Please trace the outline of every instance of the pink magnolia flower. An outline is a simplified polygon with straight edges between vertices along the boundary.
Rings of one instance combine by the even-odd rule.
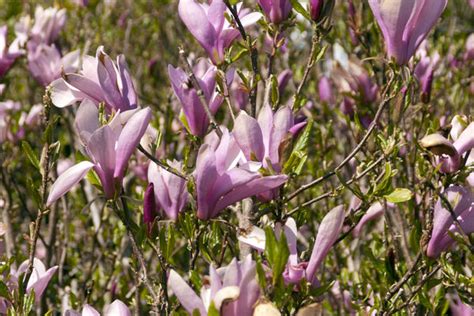
[[[134,151],[145,131],[151,118],[151,110],[148,108],[116,114],[111,122],[99,128],[98,115],[98,109],[91,101],[86,100],[81,103],[77,113],[75,123],[81,139],[85,146],[86,154],[90,157],[92,161],[83,161],[71,167],[60,175],[51,187],[47,202],[48,207],[65,194],[76,184],[85,177],[88,171],[93,168],[101,182],[105,197],[108,199],[114,198],[121,187],[129,159]]]
[[[28,63],[29,71],[38,83],[46,87],[55,80],[61,77],[62,72],[70,73],[78,71],[79,66],[79,50],[73,51],[67,54],[63,57],[61,57],[60,53],[54,45],[49,46],[44,44],[41,44],[28,50]]]
[[[189,196],[187,189],[187,181],[159,167],[155,163],[151,162],[148,168],[148,182],[153,185],[154,199],[156,203],[154,211],[160,213],[170,219],[177,220],[178,214],[182,211],[188,200]],[[182,164],[176,161],[168,161],[168,165],[177,170],[182,170]]]
[[[436,161],[436,165],[441,164],[440,171],[446,173],[451,173],[456,171],[460,168],[463,161],[463,156],[468,152],[474,148],[474,122],[471,122],[467,127],[460,132],[458,136],[453,133],[452,135],[453,139],[452,147],[453,151],[451,156],[445,155],[440,155]],[[452,120],[452,125],[459,129],[458,130],[462,128],[462,123],[456,122],[456,117]],[[470,164],[474,161],[474,157],[469,156],[465,164]]]
[[[292,8],[291,2],[288,0],[257,0],[260,6],[269,20],[274,24],[278,24],[286,20],[289,16],[291,12]]]
[[[304,279],[311,283],[314,286],[318,286],[319,282],[316,276],[316,273],[324,259],[341,232],[345,216],[343,206],[341,205],[332,209],[322,220],[317,235],[309,262],[299,262],[299,258],[297,248],[297,236],[298,232],[296,224],[293,218],[289,218],[286,222],[283,228],[288,244],[290,254],[283,277],[287,283],[298,284]],[[260,251],[264,251],[266,242],[265,233],[262,229],[254,226],[249,234],[238,236],[239,241],[243,242]],[[277,229],[277,236],[279,236],[279,229]]]
[[[11,67],[17,58],[23,54],[18,45],[18,41],[16,39],[8,48],[7,43],[7,26],[5,25],[0,27],[0,79],[4,76]]]
[[[204,3],[200,3],[195,0],[180,0],[178,8],[179,15],[181,19],[191,33],[206,51],[213,63],[217,65],[222,63],[224,59],[225,50],[231,46],[232,42],[240,36],[239,31],[225,19],[225,14],[227,10],[226,6],[222,0],[213,0],[210,4]],[[240,3],[238,6],[238,14],[242,24],[245,27],[253,25],[261,18],[261,14],[257,13],[250,13],[250,10],[242,8]]]
[[[51,98],[55,106],[60,107],[64,107],[85,99],[89,99],[97,105],[104,101],[105,106],[109,113],[120,110],[122,112],[137,108],[138,104],[138,98],[134,86],[124,55],[119,55],[115,64],[112,60],[104,51],[101,45],[97,50],[96,57],[88,56],[83,57],[81,74],[67,73],[63,77],[52,82]]]
[[[256,161],[261,162],[263,167],[272,169],[277,172],[280,172],[282,167],[280,163],[280,146],[287,136],[294,125],[294,118],[291,109],[287,106],[281,107],[275,114],[267,103],[261,110],[257,119],[250,116],[242,110],[236,119],[234,126],[233,132],[235,139],[242,151],[245,157],[249,161]]]
[[[117,299],[110,304],[106,307],[103,316],[130,316],[132,315],[128,307],[121,301]],[[91,306],[87,304],[85,304],[82,310],[82,314],[75,311],[70,310],[66,311],[65,316],[100,316],[99,312]]]
[[[428,56],[427,50],[423,47],[423,49],[420,49],[417,54],[420,58],[420,60],[416,66],[414,72],[414,74],[419,83],[421,87],[421,98],[424,103],[428,103],[430,99],[432,85],[433,81],[434,73],[438,66],[440,61],[440,56],[438,52],[435,52],[432,56]]]
[[[31,40],[37,43],[52,44],[58,37],[60,32],[64,26],[66,22],[66,9],[59,9],[52,7],[44,9],[40,6],[37,6],[35,12],[34,23],[29,33]]]
[[[430,257],[437,257],[455,243],[455,240],[451,238],[448,232],[452,233],[459,232],[458,226],[454,224],[454,221],[451,214],[443,203],[441,199],[439,199],[436,204],[434,209],[433,228],[431,238],[429,241],[427,249],[427,255]],[[451,186],[445,190],[444,195],[451,204],[453,212],[463,232],[467,234],[474,232],[474,197],[471,191],[466,188],[458,186]]]
[[[376,202],[370,206],[367,210],[366,212],[359,221],[355,228],[353,229],[352,233],[354,237],[359,237],[363,228],[367,223],[371,221],[379,218],[384,215],[386,210],[385,206],[381,203],[380,202]],[[387,209],[392,209],[396,206],[392,203],[387,203]],[[356,204],[358,204],[362,203],[361,202],[357,197],[358,203]],[[358,205],[354,207],[357,208],[359,205]]]
[[[222,138],[220,140],[214,132],[207,137],[204,144],[200,148],[197,159],[196,168],[194,174],[196,182],[198,218],[203,219],[209,219],[215,217],[224,209],[228,206],[249,197],[257,195],[280,186],[288,179],[286,175],[263,176],[257,171],[261,168],[261,163],[249,162],[246,161],[233,135],[229,133],[227,129],[221,128],[223,132]]]
[[[185,126],[192,135],[203,137],[206,133],[210,123],[197,92],[190,84],[188,75],[182,70],[169,65],[168,68],[168,72],[173,89],[180,102],[186,121]],[[200,86],[204,93],[204,96],[208,103],[211,113],[215,114],[222,103],[223,99],[215,90],[216,84],[215,77],[218,70],[213,66],[209,67],[201,76],[196,70],[198,69],[199,63],[195,68],[195,74]]]
[[[176,271],[171,270],[168,279],[168,286],[177,297],[181,304],[188,313],[193,314],[195,310],[202,316],[208,315],[209,308],[212,303],[222,316],[252,316],[254,307],[260,295],[260,289],[256,277],[256,264],[252,259],[250,254],[244,260],[239,262],[234,258],[228,266],[220,268],[216,270],[211,264],[210,269],[210,279],[209,286],[203,286],[199,297],[195,292],[182,278]]]
[[[394,58],[399,65],[406,64],[413,55],[421,43],[435,24],[444,10],[447,4],[447,0],[369,0],[370,7],[383,34],[387,49],[388,56]]]
[[[319,80],[318,87],[320,101],[323,103],[328,103],[326,104],[331,105],[335,104],[335,97],[333,91],[332,85],[329,78],[326,76],[324,76]]]
[[[464,60],[469,61],[473,61],[474,59],[474,33],[473,33],[471,34],[470,34],[466,41],[465,48]]]
[[[28,294],[34,291],[35,295],[35,303],[40,303],[43,294],[51,279],[57,271],[58,266],[53,266],[47,270],[44,264],[38,259],[34,257],[33,264],[33,270],[27,284],[26,290]],[[18,283],[20,278],[27,270],[29,262],[30,261],[26,260],[19,266],[18,270],[11,270],[7,285],[10,291],[12,291],[18,288]],[[0,298],[0,313],[5,314],[10,303],[6,298]]]

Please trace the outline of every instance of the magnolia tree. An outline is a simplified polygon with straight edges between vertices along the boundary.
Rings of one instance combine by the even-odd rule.
[[[466,0],[383,0],[354,1],[239,0],[67,1],[48,7],[48,1],[6,1],[0,13],[0,272],[0,315],[101,315],[208,315],[315,315],[328,314],[473,315],[474,183],[474,32],[474,2]]]

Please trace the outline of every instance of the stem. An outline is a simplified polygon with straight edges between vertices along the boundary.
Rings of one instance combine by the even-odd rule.
[[[127,204],[125,199],[121,196],[121,202],[123,209],[124,217],[119,216],[126,228],[127,234],[131,242],[133,251],[138,260],[142,274],[141,280],[146,287],[149,293],[152,298],[152,310],[157,316],[159,313],[159,309],[158,305],[159,299],[149,279],[146,265],[143,254],[136,240],[131,227],[131,220],[129,216],[129,212]],[[118,206],[116,205],[116,210],[118,213]]]
[[[48,184],[50,168],[50,146],[51,140],[47,138],[42,150],[41,161],[41,169],[42,177],[41,192],[42,204],[38,210],[37,216],[33,226],[33,234],[30,241],[29,258],[27,269],[24,276],[23,285],[26,294],[26,287],[33,271],[33,267],[38,239],[43,217],[47,212],[48,208],[46,207],[46,203],[48,191]],[[52,104],[49,90],[46,90],[43,100],[44,109],[43,110],[43,127],[45,131],[51,123],[49,119],[50,111]]]
[[[213,114],[210,110],[209,106],[204,93],[198,81],[188,60],[185,52],[183,48],[180,48],[179,51],[180,58],[190,79],[191,83],[197,94],[199,98],[207,116],[213,129],[215,129],[218,136],[222,138],[222,132],[217,124]]]
[[[249,54],[251,61],[252,71],[251,86],[252,88],[249,94],[249,98],[251,106],[251,116],[256,117],[257,100],[258,86],[258,77],[259,73],[258,60],[258,52],[254,45],[252,44],[252,40],[245,30],[241,22],[237,12],[236,7],[231,5],[228,0],[224,0],[225,4],[231,13],[239,31],[242,37],[246,43]]]
[[[306,65],[302,80],[301,81],[298,86],[295,94],[293,98],[292,109],[294,109],[300,98],[303,89],[306,83],[309,76],[311,70],[314,65],[315,61],[315,55],[317,47],[319,44],[321,39],[319,34],[320,33],[315,30],[312,37],[312,43],[310,52]]]
[[[287,197],[286,201],[289,201],[296,197],[299,194],[307,190],[333,176],[347,164],[362,148],[374,130],[377,125],[383,111],[385,107],[394,96],[387,98],[381,102],[375,116],[363,138],[347,157],[332,171],[309,183],[302,186],[296,190]]]
[[[160,167],[173,174],[181,178],[181,179],[188,180],[188,176],[179,171],[174,168],[171,167],[165,163],[161,161],[155,157],[150,153],[140,144],[138,144],[137,149],[141,152],[149,159],[159,166]]]
[[[298,211],[305,207],[324,199],[334,195],[336,191],[337,192],[340,191],[346,187],[354,182],[359,180],[367,174],[372,170],[380,163],[385,159],[385,156],[382,156],[379,158],[368,167],[362,173],[346,182],[345,185],[341,185],[336,188],[335,190],[326,192],[319,196],[309,201],[308,201],[293,209],[284,216],[285,219],[291,216]]]

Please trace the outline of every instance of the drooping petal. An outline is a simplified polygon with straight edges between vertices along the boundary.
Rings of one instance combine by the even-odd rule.
[[[70,191],[72,187],[85,177],[87,173],[94,165],[94,164],[88,161],[82,161],[63,172],[57,179],[52,186],[48,198],[46,205],[49,206],[69,191]]]

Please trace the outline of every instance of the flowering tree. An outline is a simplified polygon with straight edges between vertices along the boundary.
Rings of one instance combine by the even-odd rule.
[[[215,315],[430,314],[473,315],[474,203],[474,32],[474,3],[467,0],[389,0],[352,1],[318,0],[283,0],[69,1],[48,8],[46,1],[8,2],[0,13],[0,314],[13,315],[125,315]]]

